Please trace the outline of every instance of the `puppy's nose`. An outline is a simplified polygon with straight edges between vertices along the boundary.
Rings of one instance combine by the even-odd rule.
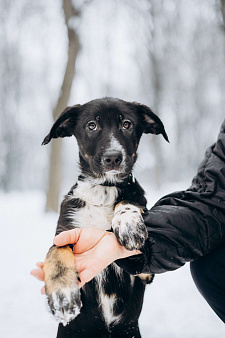
[[[110,150],[106,152],[103,158],[103,161],[106,167],[109,168],[117,167],[121,164],[122,160],[122,153],[116,150]]]

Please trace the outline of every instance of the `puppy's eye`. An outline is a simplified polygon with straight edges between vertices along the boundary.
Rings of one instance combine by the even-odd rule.
[[[87,123],[87,128],[92,131],[93,131],[97,129],[97,124],[93,121],[91,121]]]
[[[132,126],[132,125],[131,121],[127,120],[124,120],[122,125],[123,129],[127,130],[131,128]]]

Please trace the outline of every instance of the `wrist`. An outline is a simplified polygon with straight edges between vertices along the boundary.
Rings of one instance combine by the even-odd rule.
[[[128,250],[123,246],[120,245],[117,240],[115,235],[113,233],[113,235],[115,239],[114,244],[115,242],[115,245],[116,259],[114,260],[126,258],[132,256],[140,254],[142,254],[143,253],[139,250]]]
[[[120,258],[125,258],[136,255],[142,254],[143,253],[139,250],[127,250],[125,247],[121,246],[118,244],[120,247],[120,249],[121,253]]]

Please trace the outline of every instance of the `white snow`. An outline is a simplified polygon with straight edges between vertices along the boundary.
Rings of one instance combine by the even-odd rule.
[[[0,297],[1,301],[0,314],[1,321],[0,330],[0,338],[55,338],[57,329],[57,324],[46,309],[44,297],[40,293],[42,283],[30,276],[30,270],[34,268],[36,262],[43,260],[48,249],[52,244],[57,218],[57,214],[44,214],[45,197],[43,193],[38,192],[16,193],[6,194],[0,193],[0,200],[1,212],[0,216],[1,230],[1,243],[0,247],[1,267],[1,280]],[[143,309],[140,320],[140,325],[143,338],[197,338],[225,337],[224,324],[220,321],[197,291],[191,278],[188,264],[184,267],[176,271],[156,276],[154,283],[147,287]]]

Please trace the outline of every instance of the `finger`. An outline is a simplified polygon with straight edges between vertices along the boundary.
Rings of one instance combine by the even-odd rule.
[[[39,269],[43,269],[44,265],[44,263],[43,262],[40,262],[36,263],[36,265]]]
[[[81,272],[87,268],[86,261],[85,261],[83,259],[79,260],[80,261],[76,260],[74,261],[75,267],[76,270],[79,275],[80,275]]]
[[[82,229],[76,228],[71,230],[65,231],[61,233],[54,238],[54,244],[58,246],[62,246],[68,244],[75,244],[79,239],[80,235],[82,231]]]
[[[82,234],[80,232],[80,235],[73,249],[74,254],[78,254],[83,253],[97,246],[98,244],[102,239],[104,237],[111,234],[101,229],[93,228],[84,228]]]
[[[42,295],[45,295],[46,294],[45,287],[42,287],[41,292]]]
[[[29,273],[36,278],[41,281],[44,281],[44,272],[42,270],[38,269],[34,269]]]

